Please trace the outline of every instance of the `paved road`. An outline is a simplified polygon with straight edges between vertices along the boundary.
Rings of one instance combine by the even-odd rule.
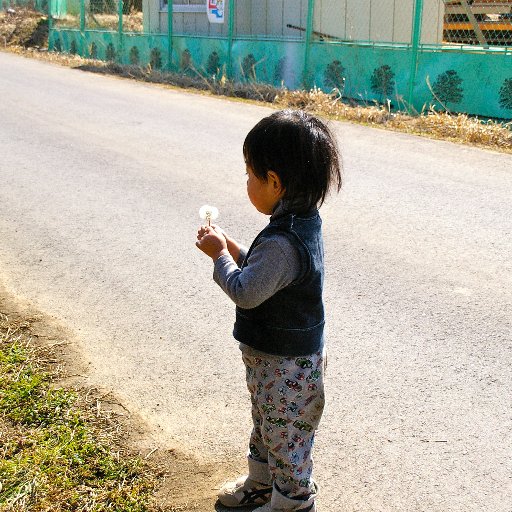
[[[96,380],[118,391],[133,408],[141,410],[170,440],[209,460],[242,460],[249,420],[239,349],[230,337],[234,309],[211,279],[211,264],[194,246],[199,205],[214,203],[221,211],[220,224],[241,240],[249,243],[267,220],[254,211],[246,197],[241,144],[248,129],[270,109],[89,74],[0,53],[0,279],[8,289],[61,320],[78,334]],[[512,232],[512,156],[341,123],[333,123],[345,158],[345,190],[323,208],[327,258],[326,301],[329,318],[328,409],[317,441],[317,478],[322,486],[321,511],[511,512],[512,508]]]

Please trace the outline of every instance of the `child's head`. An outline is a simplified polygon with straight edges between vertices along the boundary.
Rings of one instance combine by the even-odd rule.
[[[306,211],[323,203],[329,190],[333,187],[339,192],[342,183],[341,166],[336,143],[334,137],[323,122],[303,111],[283,110],[274,113],[258,122],[248,134],[244,142],[243,151],[246,163],[257,178],[266,182],[268,173],[272,171],[278,176],[284,191],[283,198],[294,211]]]

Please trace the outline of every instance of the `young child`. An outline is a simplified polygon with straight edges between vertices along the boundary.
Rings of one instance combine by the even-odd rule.
[[[228,508],[262,504],[255,512],[293,511],[314,512],[317,487],[312,478],[312,450],[314,437],[324,406],[323,376],[324,366],[323,346],[324,314],[322,295],[324,269],[321,221],[318,210],[331,188],[340,189],[342,180],[337,148],[333,136],[320,120],[301,111],[286,110],[277,112],[261,120],[247,135],[243,148],[247,174],[247,190],[250,201],[259,212],[270,216],[270,223],[258,235],[248,250],[240,245],[216,226],[202,226],[198,231],[196,246],[214,260],[214,280],[236,304],[236,318],[233,335],[240,343],[252,405],[253,428],[249,444],[248,475],[223,486],[219,493],[219,502]]]

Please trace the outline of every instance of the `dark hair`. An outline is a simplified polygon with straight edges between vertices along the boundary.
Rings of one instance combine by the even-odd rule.
[[[278,175],[285,190],[283,198],[294,211],[305,211],[322,205],[328,193],[333,186],[338,192],[342,186],[341,164],[335,139],[325,124],[317,118],[299,110],[282,110],[274,113],[258,122],[247,135],[243,147],[245,162],[259,179],[266,181],[268,171],[273,171]]]

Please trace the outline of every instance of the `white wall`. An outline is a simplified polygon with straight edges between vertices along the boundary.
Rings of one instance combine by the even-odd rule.
[[[315,7],[314,31],[326,34],[343,40],[389,42],[398,42],[407,43],[411,41],[412,35],[413,14],[414,0],[316,0]],[[444,7],[444,0],[424,0],[424,11],[422,31],[422,43],[438,43],[442,42]]]
[[[412,35],[413,11],[414,0],[315,0],[314,31],[342,40],[410,43]],[[235,0],[235,35],[304,37],[305,32],[287,27],[287,23],[306,29],[308,5],[308,0]],[[173,29],[175,33],[218,36],[227,35],[229,2],[226,0],[225,24],[208,24],[206,12],[200,13],[175,13],[173,17]],[[422,43],[442,43],[444,0],[424,0],[424,13],[422,31]],[[167,12],[160,12],[160,0],[143,0],[144,18],[144,31],[167,33]],[[193,0],[198,4],[202,0]]]
[[[154,33],[160,31],[160,0],[143,0],[143,31],[147,33]]]

